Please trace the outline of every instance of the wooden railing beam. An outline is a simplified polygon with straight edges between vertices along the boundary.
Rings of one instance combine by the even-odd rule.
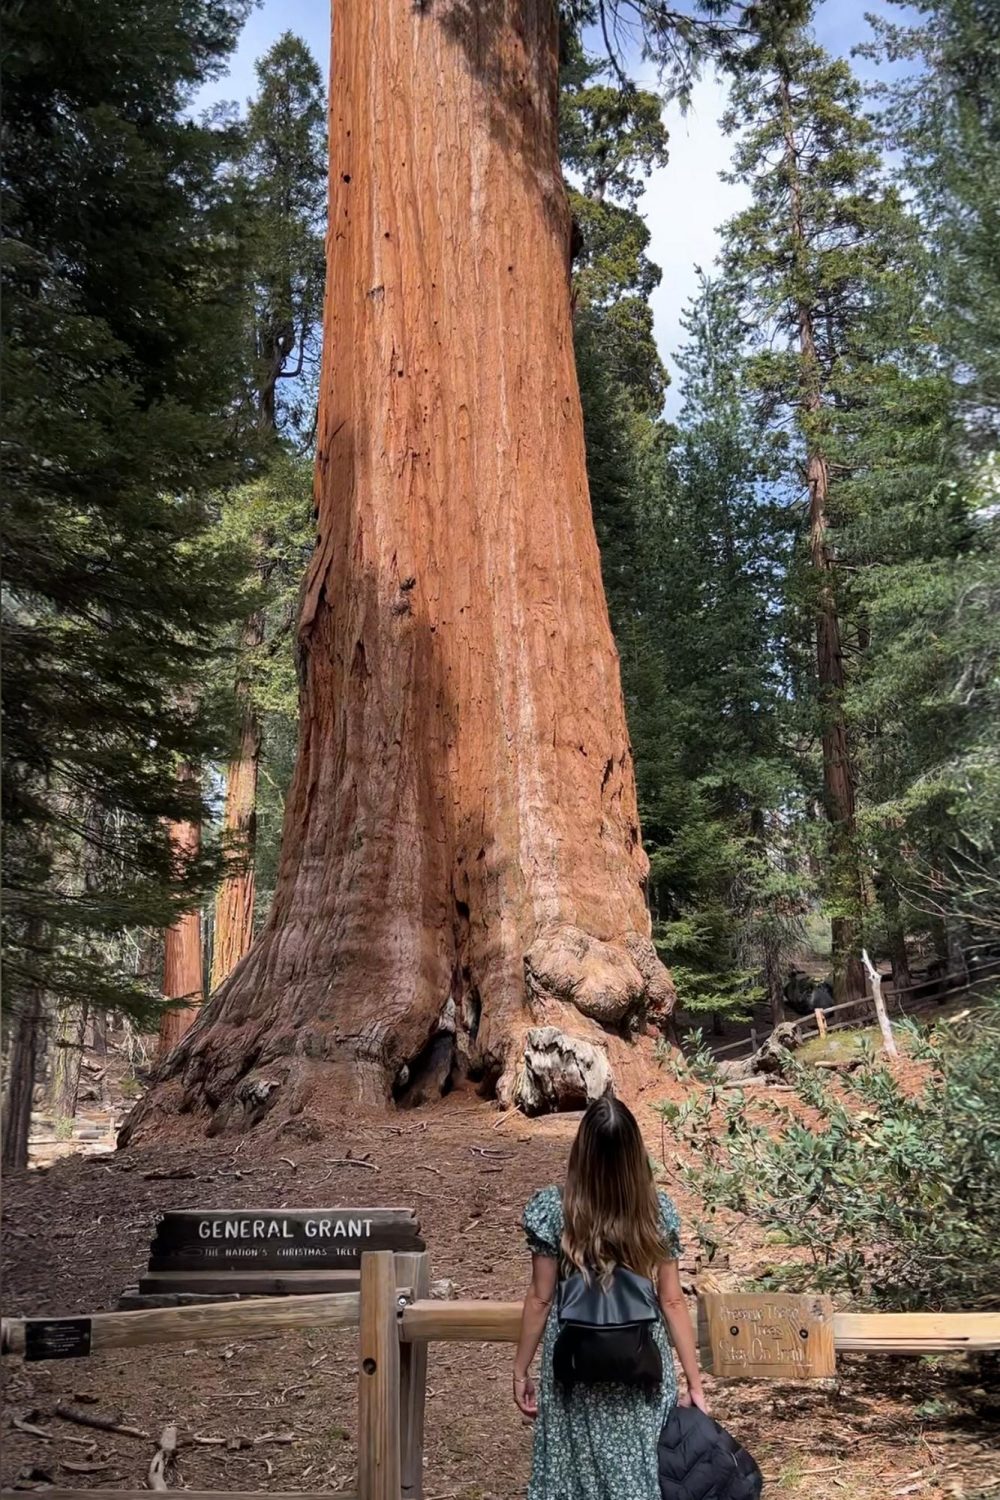
[[[1000,1348],[1000,1313],[866,1313],[836,1312],[833,1319],[835,1349],[844,1352],[901,1353]],[[405,1343],[418,1340],[516,1343],[519,1334],[521,1304],[478,1301],[426,1301],[417,1301],[404,1308],[399,1319],[401,1340]]]
[[[192,1339],[228,1338],[302,1327],[349,1328],[359,1325],[359,1292],[254,1299],[174,1307],[91,1314],[91,1353]],[[23,1354],[25,1349],[25,1326],[30,1321],[58,1321],[54,1319],[3,1318],[0,1328],[0,1353]]]
[[[183,1496],[185,1500],[359,1500],[355,1491],[320,1492],[234,1492],[179,1490],[178,1494]],[[44,1493],[47,1500],[81,1500],[81,1496],[86,1495],[88,1500],[149,1500],[150,1491],[146,1489],[63,1489],[46,1487]],[[1,1490],[0,1500],[23,1500],[24,1491],[13,1491]]]

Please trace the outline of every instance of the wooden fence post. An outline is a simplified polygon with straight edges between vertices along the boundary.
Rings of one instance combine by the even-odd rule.
[[[426,1341],[401,1344],[400,1352],[401,1493],[404,1500],[422,1500],[425,1410],[428,1346]],[[424,1252],[396,1254],[397,1284],[411,1289],[413,1300],[426,1299],[429,1294],[430,1276],[428,1255]]]
[[[362,1254],[361,1271],[359,1343],[358,1500],[400,1500],[400,1352],[398,1328],[395,1257],[390,1250]]]

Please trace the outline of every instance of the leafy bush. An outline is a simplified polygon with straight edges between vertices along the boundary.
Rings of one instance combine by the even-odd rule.
[[[719,1089],[719,1074],[704,1056],[679,1066],[679,1075],[705,1084],[684,1105],[663,1104],[661,1111],[697,1164],[682,1167],[683,1177],[704,1202],[708,1222],[700,1227],[707,1243],[720,1238],[712,1222],[721,1209],[738,1212],[764,1228],[768,1243],[802,1249],[807,1253],[776,1265],[765,1281],[768,1288],[827,1290],[848,1293],[852,1302],[891,1309],[973,1309],[1000,1305],[1000,996],[964,1021],[922,1033],[911,1027],[906,1050],[927,1069],[922,1079],[905,1087],[881,1059],[867,1053],[858,1072],[834,1078],[793,1062],[787,1074],[802,1109],[764,1099],[748,1114],[748,1097],[739,1089]]]

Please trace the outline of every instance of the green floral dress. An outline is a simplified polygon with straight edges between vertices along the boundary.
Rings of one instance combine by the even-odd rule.
[[[554,1304],[543,1336],[531,1474],[526,1500],[660,1500],[657,1466],[657,1442],[664,1422],[678,1396],[672,1351],[665,1325],[658,1324],[653,1332],[663,1357],[664,1377],[661,1395],[651,1402],[639,1390],[617,1385],[577,1387],[568,1395],[554,1385],[551,1359],[559,1322]],[[536,1192],[525,1208],[523,1224],[531,1253],[558,1258],[563,1226],[561,1192],[554,1185]],[[679,1218],[673,1203],[663,1194],[659,1195],[664,1233],[675,1257],[680,1257]]]

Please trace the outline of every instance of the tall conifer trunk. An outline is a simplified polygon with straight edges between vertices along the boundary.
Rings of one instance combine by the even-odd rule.
[[[806,445],[806,476],[809,499],[809,553],[815,580],[815,634],[818,692],[821,721],[824,805],[830,829],[829,867],[823,874],[835,901],[859,913],[863,897],[856,843],[856,788],[843,701],[846,685],[841,625],[838,608],[835,564],[828,544],[830,483],[828,463],[819,430],[822,401],[821,375],[813,316],[809,303],[802,299],[797,306],[801,375],[801,405]],[[841,913],[832,919],[833,990],[836,1003],[845,1003],[865,995],[864,973],[856,947],[856,923],[853,915]],[[782,77],[785,130],[785,162],[792,219],[792,241],[804,267],[807,246],[797,148],[792,121],[789,77]]]
[[[557,12],[552,0],[500,0],[473,10],[456,0],[355,0],[334,7],[328,271],[316,486],[318,541],[303,593],[299,633],[302,685],[299,757],[287,803],[279,878],[271,915],[253,950],[207,1006],[125,1131],[133,1138],[160,1108],[212,1111],[212,1129],[330,1098],[415,1102],[440,1092],[463,1069],[505,1102],[536,1110],[591,1098],[628,1064],[628,1038],[649,1012],[668,1013],[674,990],[652,947],[631,753],[590,508],[570,318],[569,217],[557,156]]]
[[[8,1050],[2,1114],[2,1165],[5,1170],[22,1170],[27,1168],[32,1107],[39,1059],[43,1052],[45,1044],[43,991],[36,983],[25,987],[19,1004],[13,1016],[12,1034]],[[29,921],[26,948],[31,952],[41,949],[46,940],[44,924],[36,917]]]
[[[262,734],[260,721],[246,684],[240,684],[240,727],[237,751],[228,764],[223,829],[232,864],[224,877],[216,896],[210,986],[212,992],[220,986],[249,951],[253,940],[257,803]],[[263,611],[254,611],[245,623],[241,633],[240,648],[242,653],[251,654],[263,644],[265,629]]]
[[[164,1009],[160,1025],[158,1053],[161,1058],[168,1055],[192,1025],[203,1000],[201,913],[197,909],[183,913],[165,933],[162,990],[165,1000],[185,999],[188,1004]],[[198,853],[200,845],[200,828],[195,822],[177,822],[170,825],[169,835],[176,864],[181,868]],[[193,783],[198,775],[192,765],[186,764],[180,768],[179,777],[182,782]]]

